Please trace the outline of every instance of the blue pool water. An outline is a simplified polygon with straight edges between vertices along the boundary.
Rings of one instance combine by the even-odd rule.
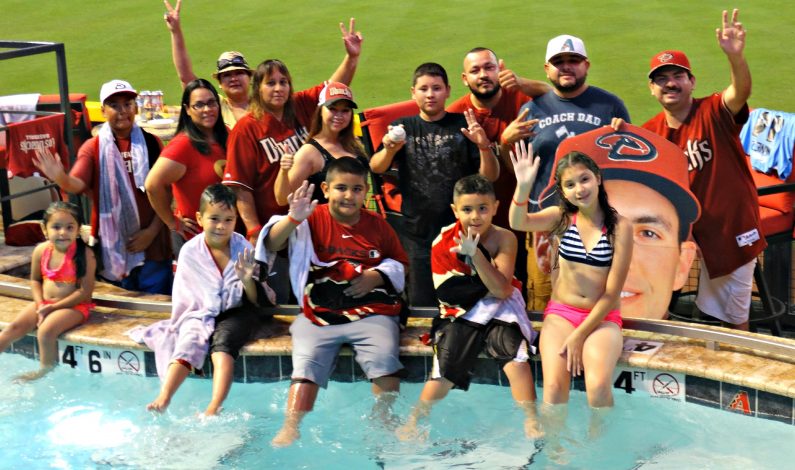
[[[301,468],[305,469],[554,468],[565,462],[565,468],[646,469],[688,468],[711,469],[764,469],[791,468],[795,426],[662,399],[616,394],[616,408],[607,416],[600,436],[588,438],[589,411],[582,392],[572,392],[562,454],[551,455],[545,442],[527,440],[522,433],[522,416],[512,404],[508,388],[474,384],[469,392],[454,391],[435,408],[426,428],[429,434],[427,442],[406,444],[395,439],[389,426],[369,418],[372,400],[367,383],[333,383],[320,395],[314,411],[305,419],[299,444],[287,449],[273,449],[268,443],[281,425],[288,382],[234,385],[222,416],[210,419],[197,418],[210,397],[210,380],[187,380],[165,415],[155,415],[143,409],[160,388],[157,379],[125,376],[106,377],[80,373],[62,367],[35,384],[11,384],[10,376],[36,367],[36,362],[14,354],[1,354],[0,361],[0,468],[151,468],[196,469]],[[404,418],[419,394],[422,384],[404,384],[394,412]]]

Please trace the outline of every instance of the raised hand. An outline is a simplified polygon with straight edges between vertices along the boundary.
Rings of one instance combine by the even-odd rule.
[[[461,132],[471,141],[476,144],[480,148],[488,148],[491,144],[484,130],[476,118],[474,110],[468,109],[463,112],[468,126],[467,128],[461,128]]]
[[[512,145],[519,141],[530,137],[534,135],[531,129],[538,123],[538,119],[526,120],[530,110],[526,107],[506,128],[503,132],[501,138],[501,143],[508,145]]]
[[[172,7],[168,0],[164,0],[164,4],[167,11],[164,15],[164,20],[170,32],[171,31],[180,30],[180,17],[179,17],[181,6],[181,0],[177,0],[175,7]]]
[[[314,210],[318,203],[318,200],[311,200],[311,197],[314,191],[314,184],[310,184],[305,180],[296,191],[288,195],[287,199],[288,199],[289,210],[288,215],[300,223],[307,218]]]
[[[728,13],[725,9],[722,13],[722,24],[721,28],[716,29],[716,35],[719,45],[727,56],[742,54],[745,46],[745,38],[746,32],[738,19],[739,10],[735,8],[732,12],[731,22],[728,21]]]
[[[345,29],[344,23],[340,22],[340,29],[342,34],[342,38],[347,54],[351,57],[356,57],[360,56],[363,39],[361,32],[355,32],[355,19],[350,17],[349,28]]]
[[[465,236],[460,230],[458,233],[458,237],[454,237],[453,240],[457,245],[450,248],[449,252],[460,254],[471,258],[476,254],[478,245],[480,238],[480,233],[473,233],[471,227],[469,227]]]
[[[518,186],[519,185],[526,186],[532,186],[535,180],[540,164],[540,157],[533,158],[532,144],[526,144],[523,139],[514,145],[514,150],[510,151],[510,156]]]
[[[511,70],[506,68],[503,60],[499,58],[498,65],[499,68],[498,79],[500,87],[508,90],[512,90],[518,88],[518,80],[516,74]]]
[[[244,252],[240,253],[234,265],[235,273],[240,280],[245,283],[252,279],[253,276],[258,265],[254,257],[254,251],[250,249],[246,248]]]
[[[400,141],[394,141],[389,138],[389,132],[395,127],[403,127],[403,125],[401,124],[397,126],[388,125],[388,132],[383,135],[382,142],[383,146],[391,152],[396,152],[400,150],[405,144],[406,140],[405,139]]]
[[[54,182],[60,174],[65,172],[61,159],[58,153],[53,154],[48,148],[38,148],[34,150],[35,155],[33,159],[33,163],[41,172],[45,177]]]

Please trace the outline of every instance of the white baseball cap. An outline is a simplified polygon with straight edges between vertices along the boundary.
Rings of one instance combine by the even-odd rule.
[[[548,62],[557,55],[567,53],[581,56],[587,60],[587,53],[583,41],[579,38],[569,35],[560,35],[550,40],[547,45],[545,62]]]
[[[137,96],[137,91],[126,81],[115,79],[102,85],[100,93],[100,102],[104,103],[106,99],[116,94],[125,93]]]

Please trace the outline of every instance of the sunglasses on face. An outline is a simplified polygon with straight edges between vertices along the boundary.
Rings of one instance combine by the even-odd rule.
[[[233,66],[239,66],[249,68],[244,58],[240,56],[236,56],[231,59],[221,59],[217,61],[217,70],[221,70],[228,67]]]

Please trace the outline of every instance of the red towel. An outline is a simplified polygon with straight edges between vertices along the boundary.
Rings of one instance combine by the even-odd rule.
[[[67,172],[69,167],[69,155],[63,139],[64,123],[63,113],[49,116],[39,117],[33,120],[10,124],[7,129],[7,148],[5,160],[0,162],[0,166],[8,169],[9,177],[17,176],[26,177],[32,176],[38,170],[33,163],[36,149],[47,149],[54,155],[58,153]]]

